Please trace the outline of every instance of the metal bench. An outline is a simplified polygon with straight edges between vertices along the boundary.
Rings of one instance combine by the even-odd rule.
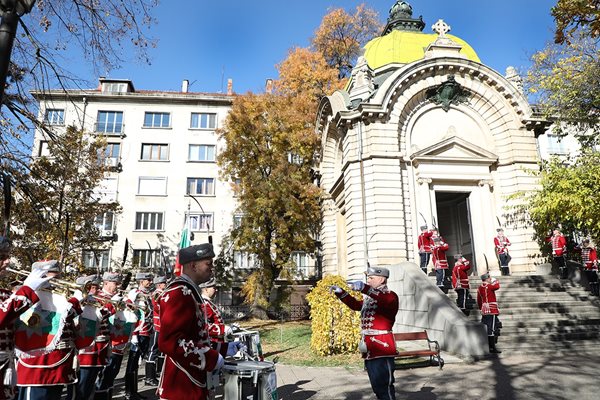
[[[429,357],[429,366],[438,365],[441,370],[443,368],[444,362],[440,354],[440,347],[438,342],[434,340],[430,340],[426,331],[422,331],[418,332],[394,333],[394,337],[397,347],[403,347],[398,342],[417,341],[421,341],[427,344],[425,349],[425,345],[420,349],[396,351],[398,352],[394,359]]]

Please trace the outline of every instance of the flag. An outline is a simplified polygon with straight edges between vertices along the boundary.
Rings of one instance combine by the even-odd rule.
[[[189,247],[191,245],[189,223],[189,217],[187,213],[186,214],[184,222],[184,226],[181,233],[181,237],[178,249]],[[177,254],[175,266],[174,271],[173,270],[175,276],[180,276],[182,271],[182,266],[179,262],[179,254]]]

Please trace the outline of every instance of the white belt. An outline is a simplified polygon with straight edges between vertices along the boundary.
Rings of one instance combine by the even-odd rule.
[[[362,330],[361,333],[363,335],[378,335],[392,333],[392,331],[384,330],[364,329],[366,330]]]

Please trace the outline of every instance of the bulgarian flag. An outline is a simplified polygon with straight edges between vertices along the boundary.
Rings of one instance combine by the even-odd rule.
[[[180,242],[178,248],[179,250],[183,248],[189,247],[191,245],[190,234],[189,221],[189,217],[187,213],[186,213],[184,222],[184,226],[181,233],[181,237]],[[177,254],[175,266],[174,271],[173,270],[175,276],[180,276],[182,271],[182,266],[179,261],[179,254]]]

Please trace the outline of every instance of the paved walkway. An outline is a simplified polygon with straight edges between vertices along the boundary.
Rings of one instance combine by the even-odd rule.
[[[598,398],[597,382],[600,363],[600,350],[593,354],[576,354],[556,357],[491,356],[490,358],[472,363],[461,362],[450,357],[445,357],[446,364],[441,371],[436,367],[431,367],[397,370],[395,374],[397,399],[424,400],[445,399],[514,400],[557,400],[568,399],[585,400]],[[358,369],[300,367],[277,364],[278,392],[280,400],[374,400],[366,372]],[[152,400],[157,398],[154,394],[155,388],[143,387],[140,381],[140,392]],[[121,393],[115,399],[123,398]],[[216,400],[223,400],[219,394]]]

